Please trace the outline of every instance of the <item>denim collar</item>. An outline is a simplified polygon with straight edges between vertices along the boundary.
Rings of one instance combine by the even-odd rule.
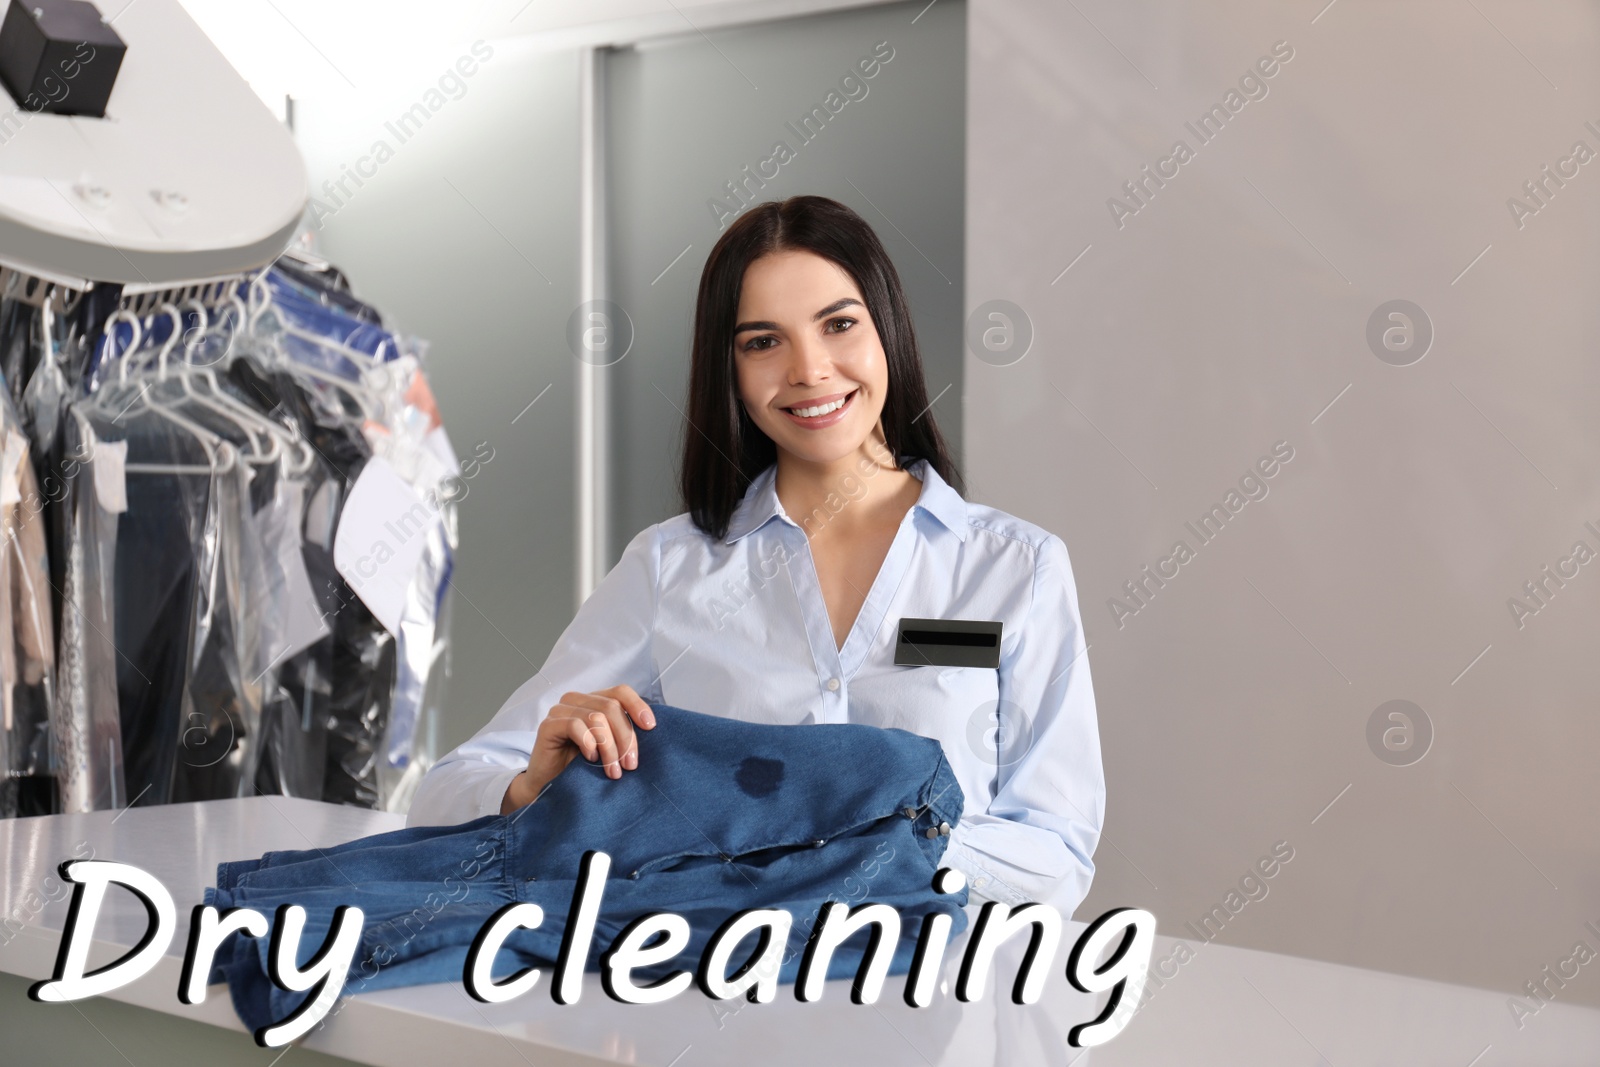
[[[797,528],[797,524],[786,514],[776,494],[776,464],[772,464],[752,481],[731,517],[725,543],[732,544],[776,518]],[[966,500],[943,480],[927,461],[918,459],[905,469],[923,484],[918,499],[914,506],[936,519],[962,541],[966,540],[968,525]]]

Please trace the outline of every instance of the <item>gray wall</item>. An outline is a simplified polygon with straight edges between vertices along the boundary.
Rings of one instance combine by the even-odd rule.
[[[965,4],[913,1],[673,38],[617,53],[609,63],[612,299],[627,310],[637,334],[632,352],[609,369],[615,453],[611,560],[640,528],[682,511],[676,489],[684,407],[695,291],[705,258],[730,219],[706,204],[715,197],[736,212],[742,203],[723,187],[771,157],[780,140],[795,154],[771,181],[748,183],[743,194],[750,203],[805,193],[828,196],[850,205],[878,231],[907,288],[932,396],[950,387],[933,409],[943,431],[959,444],[962,361],[960,335],[963,272]],[[849,86],[855,94],[807,143],[785,124],[796,126],[882,41],[893,51],[874,77]]]
[[[965,404],[972,495],[1045,524],[1064,538],[1073,556],[1098,696],[1109,796],[1097,878],[1083,915],[1126,903],[1153,907],[1165,932],[1184,937],[1279,840],[1295,857],[1222,924],[1225,942],[1513,991],[1572,954],[1600,900],[1600,719],[1595,714],[1600,573],[1587,564],[1519,628],[1507,601],[1582,541],[1600,551],[1599,405],[1600,162],[1586,165],[1519,227],[1506,201],[1582,142],[1599,151],[1600,13],[1591,3],[1336,3],[971,0],[967,311],[998,298],[1020,305],[1036,336],[1027,356],[968,352]],[[1281,440],[1295,451],[1207,545],[1187,529]],[[1368,345],[1368,317],[1397,298],[1421,306],[1435,334],[1425,356]],[[1294,52],[1207,144],[1188,129],[1280,40]],[[1418,706],[1434,733],[1427,754],[1388,715],[1396,752],[1368,739],[1373,714],[1397,698]],[[1120,188],[1169,154],[1182,138],[1194,155],[1138,206]],[[1182,540],[1196,553],[1139,605],[1123,589]],[[1577,980],[1557,998],[1600,1005],[1600,982]],[[1115,222],[1109,197],[1139,210]]]

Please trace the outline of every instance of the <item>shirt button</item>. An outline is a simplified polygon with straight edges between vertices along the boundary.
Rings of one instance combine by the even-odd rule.
[[[988,880],[986,877],[979,877],[972,883],[974,888],[981,889],[987,884]]]
[[[832,692],[837,692],[840,688],[841,683],[839,679],[835,677],[828,680],[826,684],[827,689]]]

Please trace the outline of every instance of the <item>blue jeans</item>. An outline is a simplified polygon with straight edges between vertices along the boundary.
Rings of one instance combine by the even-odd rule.
[[[633,919],[658,911],[681,914],[694,931],[686,951],[665,964],[636,971],[641,981],[695,968],[708,940],[730,914],[753,907],[785,908],[794,920],[779,980],[792,982],[819,910],[827,900],[885,903],[899,911],[903,925],[889,973],[907,972],[924,915],[947,913],[962,932],[966,894],[936,895],[931,884],[947,840],[938,828],[957,825],[964,798],[938,742],[903,731],[847,723],[774,727],[653,704],[658,726],[646,735],[639,766],[613,782],[596,766],[576,759],[529,808],[452,827],[412,827],[320,850],[269,853],[259,859],[221,864],[205,902],[220,907],[251,907],[269,916],[279,904],[302,904],[309,916],[298,954],[303,966],[321,945],[338,905],[358,905],[366,915],[362,939],[346,981],[349,992],[461,979],[467,952],[476,933],[502,905],[515,902],[538,903],[546,917],[540,928],[515,931],[505,943],[495,975],[556,962],[582,854],[599,849],[613,858],[587,969]],[[266,974],[268,942],[235,935],[220,951],[210,981],[228,981],[240,1019],[252,1030],[285,1018],[306,996],[275,988]],[[851,977],[860,965],[869,938],[862,931],[833,954],[829,978]]]

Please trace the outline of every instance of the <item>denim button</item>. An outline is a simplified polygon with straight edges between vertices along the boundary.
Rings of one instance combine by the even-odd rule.
[[[727,863],[731,863],[733,859],[730,855],[726,854],[721,854],[721,858],[723,862]]]
[[[915,808],[907,806],[904,810],[904,815],[909,819],[915,819],[917,816],[917,812]]]
[[[929,839],[933,839],[939,837],[939,830],[934,827],[929,827],[925,832],[925,836]]]
[[[639,877],[640,873],[638,870],[634,870],[629,876],[630,879],[637,880]]]
[[[817,839],[814,843],[814,848],[819,848],[823,847],[827,842],[823,839]]]
[[[938,828],[938,836],[949,836],[951,829],[948,822],[941,822]]]

